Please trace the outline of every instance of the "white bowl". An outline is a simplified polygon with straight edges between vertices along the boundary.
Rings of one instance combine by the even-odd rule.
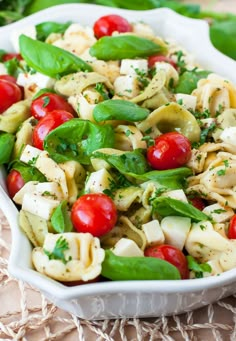
[[[18,224],[18,211],[3,189],[0,189],[0,206],[10,223],[12,232],[12,245],[9,266],[10,273],[17,278],[23,280],[40,289],[48,299],[61,308],[85,319],[105,319],[129,317],[156,317],[162,315],[168,315],[177,314],[198,308],[230,295],[236,292],[236,269],[224,273],[219,276],[193,280],[171,281],[139,281],[103,282],[72,287],[67,287],[38,273],[32,268],[31,259],[31,245],[27,238],[20,230]],[[148,11],[130,11],[99,6],[79,4],[57,6],[44,10],[22,20],[0,29],[0,48],[11,51],[12,49],[9,39],[11,32],[26,26],[44,21],[55,21],[64,22],[70,20],[84,24],[92,25],[94,21],[102,15],[116,13],[121,15],[132,21],[143,21],[149,23],[154,29],[157,34],[165,38],[172,37],[196,56],[196,60],[205,68],[214,71],[236,83],[236,63],[216,50],[210,43],[207,23],[201,21],[183,17],[170,10],[165,8]],[[5,189],[4,180],[4,170],[0,174],[0,183]]]

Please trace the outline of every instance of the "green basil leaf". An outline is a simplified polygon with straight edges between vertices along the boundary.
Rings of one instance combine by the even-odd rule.
[[[192,92],[197,86],[198,81],[203,78],[207,78],[207,76],[212,72],[206,70],[200,71],[195,70],[189,71],[190,70],[186,71],[181,75],[180,75],[178,84],[175,89],[175,93],[180,93],[191,94]]]
[[[122,100],[108,100],[101,102],[96,105],[93,111],[93,116],[95,120],[95,121],[99,122],[107,120],[125,120],[131,122],[135,122],[144,120],[149,114],[149,110],[142,108],[136,104],[133,103],[128,101]]]
[[[15,137],[13,134],[9,133],[1,132],[0,135],[0,165],[7,163],[10,161],[11,156],[14,146],[15,141]]]
[[[70,26],[72,22],[61,23],[48,21],[49,22],[43,22],[35,26],[38,40],[45,41],[48,36],[52,33],[64,33],[69,26]]]
[[[153,200],[152,203],[153,210],[162,216],[179,216],[188,217],[192,219],[194,221],[201,221],[208,220],[211,218],[196,208],[192,205],[188,203],[168,197],[162,196],[160,196]]]
[[[19,60],[17,58],[13,58],[5,62],[4,63],[5,66],[8,74],[16,78],[17,78],[19,73],[23,71],[22,70],[20,67]]]
[[[189,270],[191,270],[195,272],[211,272],[211,266],[207,263],[199,263],[191,256],[189,255],[186,257],[188,262],[188,266]]]
[[[41,73],[49,76],[54,78],[78,71],[92,71],[92,68],[88,64],[78,57],[71,53],[67,51],[52,45],[39,41],[30,38],[22,34],[19,39],[20,47],[20,52],[22,56],[25,60],[27,64],[35,70]]]
[[[53,228],[56,233],[61,233],[70,232],[73,230],[73,226],[67,209],[67,201],[65,200],[64,199],[54,211],[51,217],[51,223]]]
[[[21,175],[25,183],[29,181],[34,181],[45,182],[47,181],[44,175],[36,168],[30,165],[24,163],[20,161],[16,161],[12,163],[11,169],[17,170]]]
[[[114,143],[115,137],[113,128],[109,125],[100,126],[87,120],[83,120],[78,118],[74,118],[64,123],[49,133],[44,142],[44,149],[48,151],[51,156],[58,162],[62,162],[65,160],[75,160],[83,164],[90,164],[90,157],[94,151],[100,148],[110,148],[114,147]]]
[[[236,19],[229,19],[231,20],[219,21],[214,21],[213,23],[210,27],[210,37],[213,44],[216,48],[225,54],[234,59],[236,59],[236,38],[235,40],[236,32]]]
[[[148,39],[132,35],[122,35],[118,36],[106,36],[99,39],[90,49],[90,54],[98,59],[107,60],[119,60],[129,58],[145,57],[162,52],[164,52],[164,47],[161,46]]]

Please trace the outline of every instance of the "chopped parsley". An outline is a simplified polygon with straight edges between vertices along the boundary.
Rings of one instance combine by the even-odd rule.
[[[67,250],[69,250],[69,245],[67,240],[62,236],[60,236],[57,240],[53,250],[50,253],[48,250],[44,249],[43,250],[50,260],[60,260],[65,264],[73,258],[69,257],[67,260],[65,257],[64,252]]]
[[[211,266],[207,263],[198,263],[192,256],[188,255],[187,258],[189,271],[190,270],[194,272],[195,272],[195,277],[198,278],[203,278],[203,273],[205,272],[209,272],[209,274],[212,270]]]

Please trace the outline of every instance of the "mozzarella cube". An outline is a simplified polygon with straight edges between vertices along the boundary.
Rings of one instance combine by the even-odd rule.
[[[175,95],[175,97],[177,102],[181,102],[180,104],[185,108],[188,110],[195,111],[197,102],[197,98],[196,96],[185,94],[179,93]]]
[[[121,62],[120,70],[120,74],[125,75],[138,75],[139,73],[139,72],[143,74],[147,74],[148,68],[148,64],[146,59],[123,59]]]
[[[181,189],[177,189],[179,190],[174,190],[163,193],[162,196],[170,197],[171,198],[182,201],[183,202],[188,203],[188,200],[183,190]]]
[[[56,80],[48,76],[38,72],[37,72],[33,74],[27,73],[19,73],[17,80],[17,84],[24,87],[26,92],[29,89],[32,94],[36,93],[41,89],[48,88],[52,88],[54,85],[55,81]]]
[[[21,29],[16,30],[18,31],[13,31],[10,37],[10,39],[16,53],[20,53],[19,40],[20,35],[23,34],[33,39],[36,39],[37,35],[36,29],[35,26],[28,26]]]
[[[230,219],[234,214],[234,212],[232,208],[228,207],[227,208],[217,203],[215,204],[214,204],[207,206],[203,209],[203,213],[204,213],[212,217],[213,221],[218,223],[222,223],[230,220]]]
[[[4,64],[2,63],[0,63],[0,75],[4,75],[8,74],[7,71],[7,70]]]
[[[117,77],[114,83],[114,88],[115,94],[119,95],[120,96],[125,96],[129,98],[132,98],[138,95],[139,93],[139,88],[138,83],[137,76],[131,75],[127,75],[125,76],[121,76]]]
[[[228,143],[235,145],[236,145],[236,127],[227,127],[227,129],[226,127],[220,135],[220,138],[223,142]]]
[[[48,220],[50,219],[53,212],[56,207],[60,204],[60,200],[54,200],[50,198],[44,197],[40,195],[33,193],[26,193],[23,198],[22,207],[22,209],[26,211],[41,217],[42,218]]]
[[[85,185],[85,191],[91,193],[101,193],[105,190],[110,188],[110,185],[112,178],[109,172],[104,168],[103,168],[99,170],[91,173]]]
[[[161,222],[161,227],[164,233],[166,243],[174,246],[181,250],[183,249],[186,240],[191,227],[191,219],[186,217],[174,216],[168,216],[164,218],[163,218]]]
[[[143,225],[142,224],[142,229],[145,235],[148,244],[163,244],[165,240],[165,238],[163,232],[161,228],[158,220],[153,220]]]
[[[41,150],[30,145],[26,145],[20,157],[20,161],[21,161],[25,163],[34,162],[38,158],[42,151]]]
[[[112,248],[113,253],[117,256],[130,257],[137,257],[144,256],[143,252],[133,240],[126,238],[121,238],[115,245],[113,249]]]

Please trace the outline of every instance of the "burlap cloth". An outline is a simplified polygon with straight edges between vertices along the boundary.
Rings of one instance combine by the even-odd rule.
[[[0,210],[0,340],[45,341],[57,340],[70,341],[78,340],[81,341],[105,340],[110,341],[126,341],[137,340],[141,341],[152,340],[167,340],[165,341],[177,340],[212,341],[210,340],[225,341],[236,341],[236,295],[227,298],[219,301],[214,304],[179,316],[165,317],[153,319],[127,319],[107,321],[90,321],[81,320],[74,316],[69,314],[58,308],[46,300],[44,296],[36,289],[21,281],[18,281],[10,276],[7,269],[8,258],[11,246],[11,235],[10,228],[2,212]],[[236,0],[222,0],[215,3],[214,10],[227,10],[231,12],[236,11]],[[202,3],[205,8],[211,1],[193,1],[189,0],[185,2],[197,2]]]

